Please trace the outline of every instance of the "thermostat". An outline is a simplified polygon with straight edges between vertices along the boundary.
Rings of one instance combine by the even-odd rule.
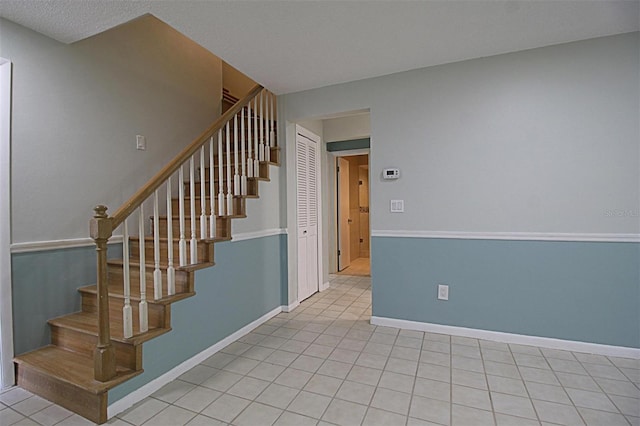
[[[383,179],[388,180],[392,180],[397,179],[401,176],[400,175],[399,169],[395,168],[387,168],[383,170]]]

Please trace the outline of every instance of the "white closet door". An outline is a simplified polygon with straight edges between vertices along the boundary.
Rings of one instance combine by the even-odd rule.
[[[318,144],[313,139],[298,132],[296,142],[297,205],[298,239],[298,300],[301,301],[307,298],[319,290],[318,267],[318,222],[319,218],[318,207]]]

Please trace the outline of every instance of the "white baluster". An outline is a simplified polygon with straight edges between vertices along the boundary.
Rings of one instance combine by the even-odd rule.
[[[253,117],[252,119],[251,101],[247,106],[247,146],[248,150],[247,157],[247,177],[254,177],[253,168],[254,170],[252,155],[252,147],[253,143],[252,134],[252,123]]]
[[[172,216],[172,180],[170,176],[167,182],[166,192],[167,212],[167,232],[168,256],[167,279],[167,292],[170,296],[175,294],[175,271],[174,264],[173,241]]]
[[[265,120],[267,121],[266,135],[267,141],[265,148],[265,161],[270,161],[270,148],[272,145],[272,98],[271,93],[265,90],[266,100],[266,108],[267,108]]]
[[[234,117],[234,166],[233,193],[236,197],[241,194],[240,181],[239,169],[238,164],[238,130],[238,113]]]
[[[215,228],[216,224],[215,217],[215,202],[214,173],[214,140],[213,135],[210,140],[209,157],[209,192],[210,204],[209,231],[209,235],[211,239],[215,238],[216,234],[216,230]]]
[[[240,157],[241,165],[241,181],[240,183],[241,195],[246,196],[247,194],[247,182],[245,152],[245,147],[246,141],[245,136],[245,113],[244,108],[241,111],[241,153]]]
[[[179,169],[179,229],[180,233],[179,238],[179,266],[185,266],[187,263],[186,239],[185,236],[185,211],[184,200],[185,196],[184,191],[184,175],[183,166],[181,165]]]
[[[220,130],[218,134],[218,204],[219,216],[225,216],[225,199],[223,189],[223,141],[222,130]]]
[[[264,104],[264,100],[263,96],[264,90],[262,90],[259,97],[260,105],[260,135],[259,154],[258,158],[260,162],[265,160],[264,154],[265,150],[264,140],[265,142],[265,127]]]
[[[146,297],[146,264],[144,242],[145,233],[143,204],[141,204],[139,210],[139,259],[140,265],[139,270],[140,280],[140,293],[139,314],[139,322],[140,332],[143,333],[148,331],[148,307]]]
[[[205,148],[203,144],[200,153],[200,205],[201,209],[200,222],[201,239],[207,239],[207,228],[206,205],[206,193],[205,170]]]
[[[254,177],[259,177],[259,136],[258,115],[259,111],[258,104],[258,95],[254,99],[255,108],[254,109],[254,169]]]
[[[232,189],[231,162],[231,158],[229,122],[226,122],[226,148],[227,162],[226,160],[227,194],[226,198],[227,204],[226,208],[228,216],[233,214],[233,200]]]
[[[158,198],[158,192],[157,189],[154,193],[154,233],[153,237],[154,251],[154,299],[156,300],[162,298],[162,274],[160,268],[160,243],[158,221],[159,217]]]
[[[195,185],[194,156],[191,156],[189,165],[190,169],[190,181],[189,185],[190,193],[190,226],[191,230],[190,249],[190,263],[193,264],[197,263],[197,250],[196,227],[196,219],[197,217],[195,209]]]
[[[277,99],[275,94],[271,93],[271,99],[270,122],[271,129],[270,136],[270,147],[277,147],[276,140],[276,118],[275,114],[276,114],[275,110],[277,106]]]
[[[130,301],[130,269],[129,237],[127,221],[125,218],[123,225],[123,269],[124,291],[123,322],[123,334],[124,338],[129,338],[133,336],[133,330],[132,309]]]

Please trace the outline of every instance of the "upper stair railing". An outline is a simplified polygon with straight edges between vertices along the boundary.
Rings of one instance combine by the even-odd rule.
[[[115,229],[121,225],[123,238],[123,338],[130,338],[149,329],[146,276],[147,265],[145,248],[146,222],[144,215],[145,205],[151,205],[153,221],[153,301],[176,293],[176,268],[184,267],[198,262],[198,241],[216,239],[216,218],[234,215],[234,197],[247,196],[247,178],[258,177],[260,161],[270,161],[270,147],[276,147],[275,96],[258,84],[243,98],[221,116],[141,188],[110,217],[107,213],[107,207],[102,205],[95,207],[95,214],[90,223],[90,233],[96,244],[97,258],[97,292],[98,342],[94,351],[94,368],[96,381],[108,381],[116,376],[116,355],[111,340],[109,313],[109,291],[107,257],[107,243]],[[134,323],[131,296],[131,271],[135,266],[130,264],[129,228],[132,224],[136,228],[139,239],[139,285],[138,322]],[[174,255],[173,214],[173,180],[177,180],[179,235],[177,263]],[[166,195],[166,253],[162,256],[160,231],[161,197]],[[188,194],[185,194],[185,168],[189,177]],[[196,193],[196,177],[199,177],[199,193]],[[138,211],[137,220],[128,220]],[[188,211],[185,207],[186,196],[189,202]],[[166,289],[163,283],[163,275],[166,281]],[[196,164],[200,166],[196,174]],[[200,211],[198,216],[196,201]]]

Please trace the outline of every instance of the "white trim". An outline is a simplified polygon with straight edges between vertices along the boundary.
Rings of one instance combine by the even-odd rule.
[[[233,342],[244,336],[273,317],[282,312],[283,307],[279,306],[235,332],[165,373],[159,377],[144,385],[107,407],[107,416],[109,419],[124,411],[155,392],[184,373],[188,371]]]
[[[320,288],[319,291],[322,292],[330,288],[330,282],[328,281],[325,282],[320,284]]]
[[[470,239],[493,240],[557,241],[578,242],[640,242],[640,234],[624,233],[563,233],[541,232],[469,232],[447,231],[422,231],[400,230],[371,230],[371,237],[392,237],[415,238],[440,239]]]
[[[288,305],[284,305],[282,308],[282,311],[285,312],[291,312],[300,305],[299,301],[297,300]]]
[[[11,244],[11,253],[19,253],[43,251],[81,247],[94,246],[95,244],[94,240],[90,238],[77,238],[75,239],[52,240],[48,241],[24,242]],[[110,238],[108,243],[111,244],[122,243],[122,235],[115,235]]]
[[[234,242],[252,239],[260,238],[277,235],[287,234],[286,228],[272,228],[274,229],[269,229],[251,232],[232,234],[232,242]]]
[[[0,207],[0,320],[0,390],[13,386],[15,382],[15,376],[13,362],[14,350],[13,339],[12,293],[10,244],[11,240],[11,200],[10,196],[11,180],[11,79],[12,62],[0,57]]]
[[[352,156],[365,155],[369,155],[370,153],[370,148],[362,148],[360,149],[347,150],[331,151],[327,151],[327,153],[334,156],[335,157],[345,157]],[[326,143],[330,143],[332,142],[328,142]]]
[[[497,342],[527,345],[572,351],[627,358],[640,359],[640,348],[634,348],[608,345],[576,341],[508,333],[428,323],[381,317],[371,316],[371,324],[412,330],[422,331],[488,340]]]
[[[43,251],[81,247],[94,246],[95,242],[90,238],[78,238],[74,239],[70,239],[43,241],[25,242],[11,244],[11,253],[19,253]],[[240,241],[259,238],[276,235],[287,234],[287,228],[276,228],[252,232],[240,233],[232,235],[232,242]],[[122,243],[122,235],[113,235],[109,240],[109,244],[118,244]]]

